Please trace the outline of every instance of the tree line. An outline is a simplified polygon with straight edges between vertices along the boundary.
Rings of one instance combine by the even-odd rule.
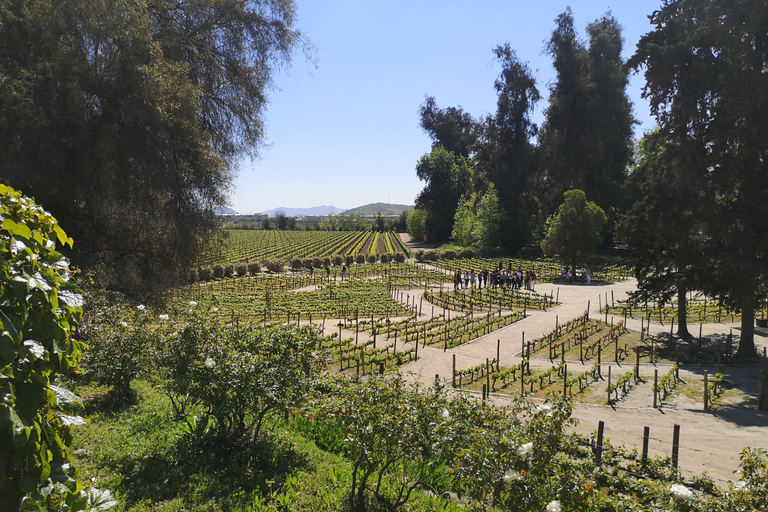
[[[494,85],[498,95],[496,112],[477,119],[459,107],[440,108],[430,95],[419,108],[419,123],[432,140],[432,150],[418,160],[416,174],[425,184],[407,221],[411,234],[433,233],[438,240],[452,239],[459,244],[500,246],[514,252],[527,245],[540,244],[556,253],[546,237],[558,223],[565,192],[584,191],[583,211],[593,211],[590,202],[604,212],[604,222],[594,213],[591,225],[602,226],[602,244],[623,243],[634,252],[639,288],[636,298],[666,302],[678,297],[680,336],[691,337],[686,327],[685,297],[689,291],[701,291],[743,311],[739,356],[754,355],[754,311],[766,298],[768,191],[768,134],[764,128],[768,118],[768,76],[768,10],[762,1],[665,0],[649,17],[654,28],[640,39],[633,57],[624,61],[622,28],[610,12],[586,26],[586,40],[578,36],[570,8],[558,16],[546,47],[556,72],[540,127],[531,118],[541,94],[527,64],[521,62],[508,43],[492,50],[501,69]],[[636,123],[626,89],[630,72],[644,73],[643,97],[649,101],[657,126],[635,142],[632,129]],[[560,229],[560,240],[576,228]],[[571,241],[585,238],[571,232]]]

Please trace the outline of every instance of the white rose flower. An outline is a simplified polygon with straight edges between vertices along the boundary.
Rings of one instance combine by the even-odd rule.
[[[678,484],[673,484],[670,488],[670,490],[676,497],[687,500],[690,500],[694,499],[694,495],[692,491],[684,485]]]
[[[562,508],[561,503],[557,500],[553,500],[547,505],[546,510],[548,512],[562,512]]]
[[[193,308],[197,306],[199,304],[195,301],[189,301],[189,306]]]
[[[526,455],[531,452],[533,448],[533,444],[532,442],[528,442],[517,448],[517,455],[522,457]]]
[[[216,365],[216,361],[209,357],[207,357],[204,363],[205,367],[210,369],[215,367]]]
[[[443,419],[449,419],[450,415],[448,410],[447,409],[443,407],[440,412],[440,417]]]
[[[502,479],[506,482],[514,481],[518,481],[523,479],[523,476],[517,471],[513,469],[508,469],[504,474]]]
[[[127,322],[123,321],[122,321],[118,324],[123,327],[128,327],[128,326]]]
[[[365,432],[369,434],[373,433],[373,427],[369,425],[365,427]]]
[[[139,311],[144,311],[146,310],[146,306],[144,305],[138,305],[137,308]]]
[[[743,480],[739,480],[733,484],[733,490],[738,492],[741,491],[748,490],[748,486],[747,482]]]
[[[169,320],[169,315],[165,314],[162,314],[158,316],[161,321],[165,321]]]

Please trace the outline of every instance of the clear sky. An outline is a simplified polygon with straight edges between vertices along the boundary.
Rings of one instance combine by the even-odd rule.
[[[522,62],[528,62],[543,98],[536,109],[535,120],[539,124],[549,95],[548,87],[554,76],[550,57],[544,50],[556,17],[570,5],[579,35],[586,40],[585,26],[610,10],[624,29],[624,57],[632,55],[639,37],[652,29],[647,17],[661,5],[661,0],[473,0],[297,0],[297,26],[316,48],[316,63],[310,63],[298,52],[289,71],[278,74],[267,112],[267,144],[257,161],[243,160],[230,205],[240,213],[255,213],[279,207],[304,207],[331,205],[346,209],[374,202],[411,204],[424,185],[415,175],[416,160],[430,150],[430,140],[419,127],[418,109],[428,94],[435,97],[438,107],[460,106],[476,118],[495,111],[496,95],[493,84],[500,71],[491,49],[508,41]],[[641,99],[642,74],[631,76],[628,92],[641,125],[635,129],[636,137],[654,125],[646,102]]]

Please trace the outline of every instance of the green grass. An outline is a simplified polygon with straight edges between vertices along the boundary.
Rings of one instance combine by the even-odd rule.
[[[348,511],[348,498],[351,487],[351,464],[338,453],[323,450],[301,433],[303,422],[296,420],[287,422],[282,418],[270,418],[258,442],[208,439],[193,449],[184,448],[182,424],[175,419],[168,399],[147,382],[139,380],[133,382],[134,398],[122,402],[113,398],[106,387],[83,383],[75,389],[85,400],[90,426],[74,429],[73,450],[86,450],[75,457],[74,464],[82,480],[91,480],[100,488],[114,491],[120,504],[113,510],[134,512],[219,511]],[[418,512],[432,510],[460,510],[447,500],[419,492],[404,510]],[[379,510],[374,502],[369,510]]]

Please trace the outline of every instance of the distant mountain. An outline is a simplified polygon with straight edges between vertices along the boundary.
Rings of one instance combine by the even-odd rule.
[[[214,213],[217,215],[238,215],[238,212],[230,208],[224,207],[222,208],[218,208],[214,209]]]
[[[274,218],[278,213],[283,212],[288,217],[318,216],[322,216],[331,214],[335,215],[343,212],[346,210],[332,206],[325,205],[308,208],[291,208],[281,207],[262,212]]]
[[[381,203],[373,203],[351,209],[344,212],[345,215],[352,215],[356,214],[365,215],[375,215],[379,213],[383,215],[399,215],[403,212],[413,209],[413,205],[405,205]]]

